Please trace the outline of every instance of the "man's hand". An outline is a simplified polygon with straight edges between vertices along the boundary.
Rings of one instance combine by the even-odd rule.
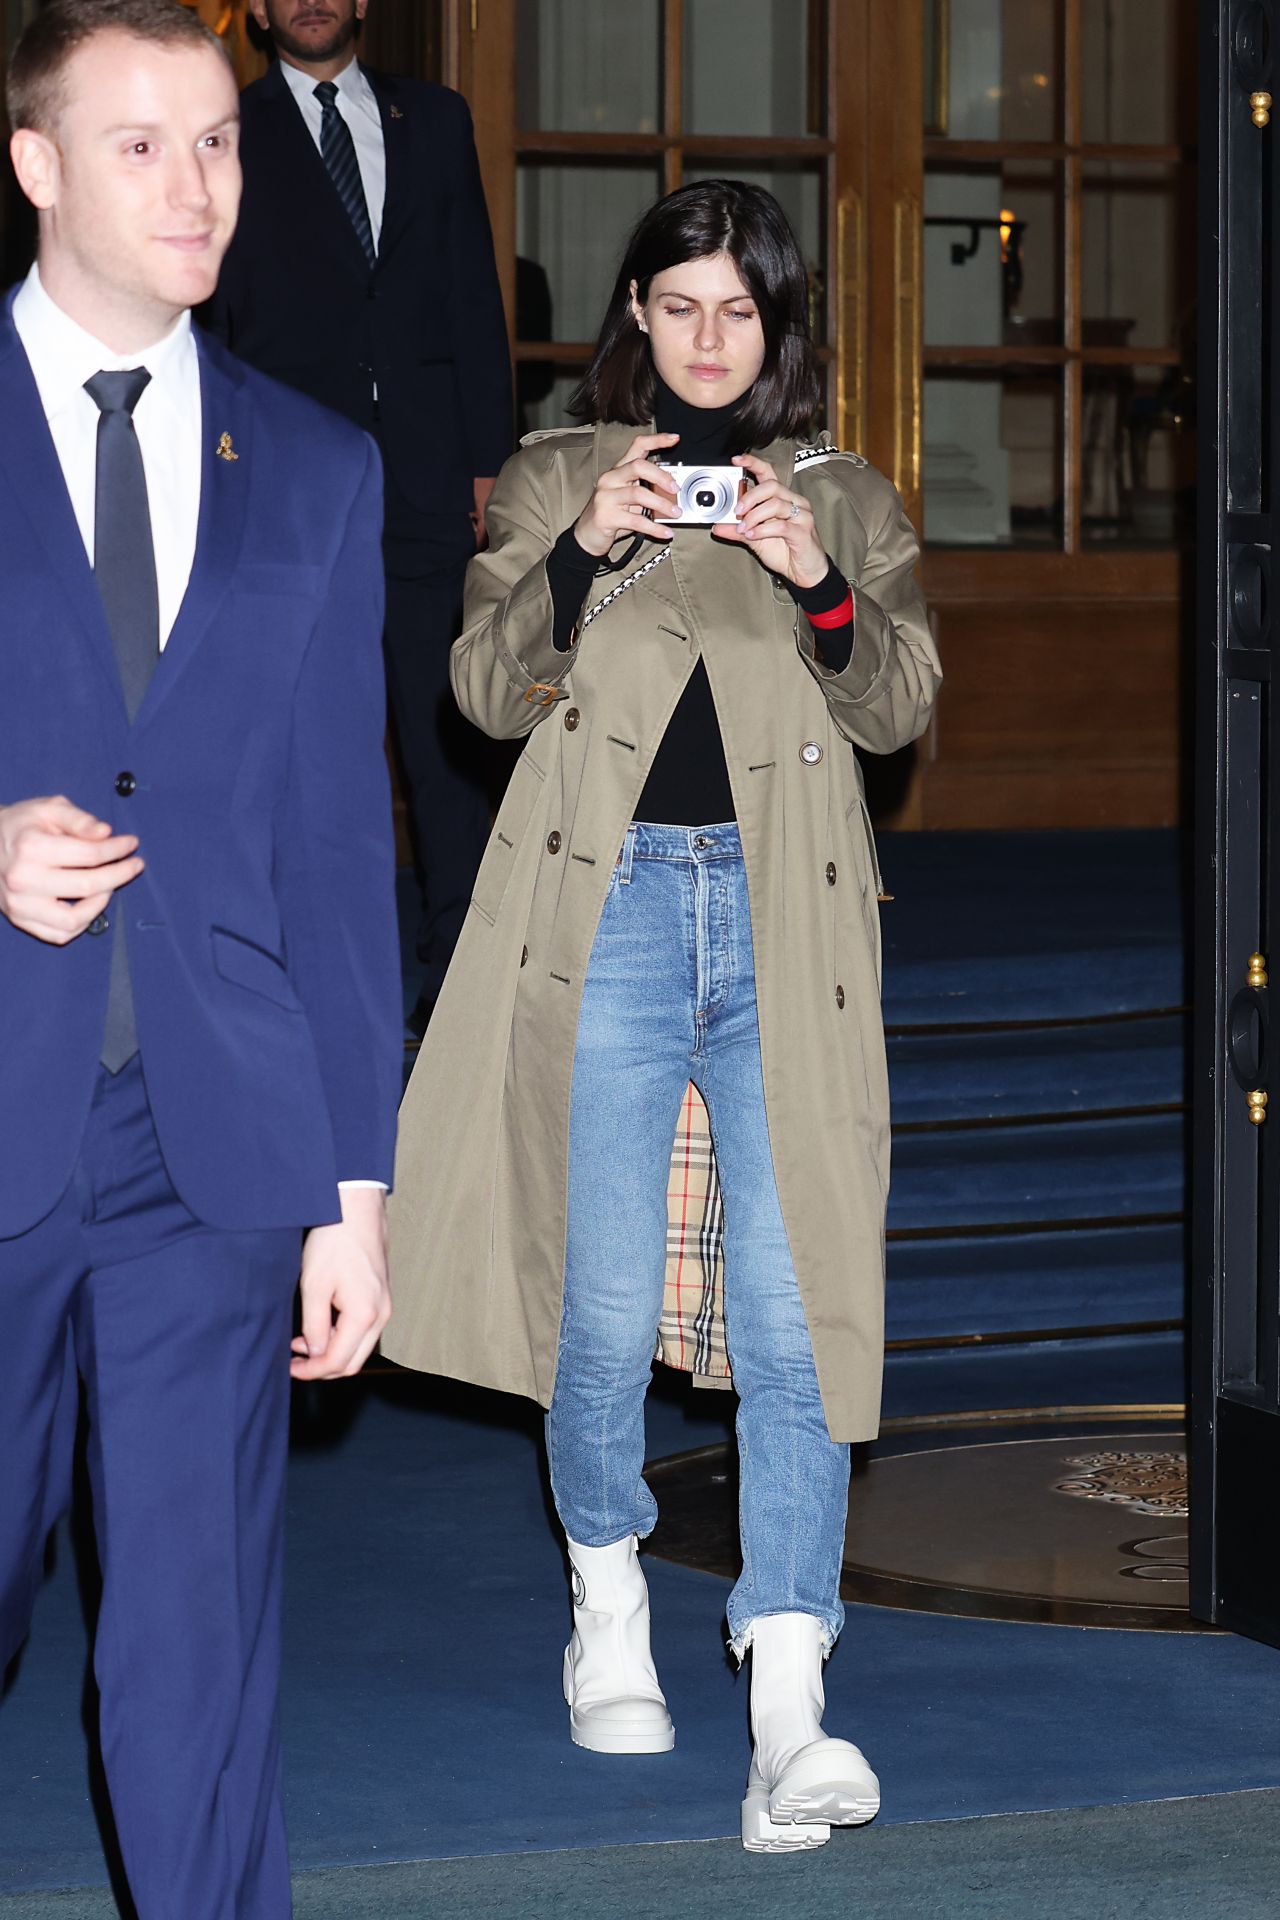
[[[135,835],[114,835],[109,825],[60,796],[24,801],[0,808],[0,910],[16,928],[48,944],[65,945],[79,936],[105,910],[113,893],[137,877],[145,863],[136,854],[138,841]]]
[[[299,1380],[324,1380],[355,1376],[368,1358],[390,1317],[391,1303],[388,1276],[385,1194],[380,1190],[348,1187],[341,1192],[342,1223],[314,1228],[306,1238],[301,1272],[302,1334],[292,1342],[291,1376]]]
[[[474,477],[473,485],[474,509],[471,516],[476,537],[477,551],[485,545],[487,538],[485,515],[488,501],[495,484],[495,477]]]

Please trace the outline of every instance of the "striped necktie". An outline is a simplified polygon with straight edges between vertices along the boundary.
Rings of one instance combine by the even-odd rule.
[[[338,88],[333,81],[325,81],[315,86],[314,95],[322,104],[321,155],[371,268],[376,264],[376,249],[353,136],[337,105]]]

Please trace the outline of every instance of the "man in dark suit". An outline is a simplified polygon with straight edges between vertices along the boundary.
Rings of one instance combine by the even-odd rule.
[[[425,899],[418,949],[427,971],[415,1022],[420,1029],[444,978],[488,835],[491,750],[457,712],[447,681],[448,653],[460,625],[463,580],[495,474],[511,449],[512,391],[504,316],[468,109],[451,89],[367,72],[355,58],[356,35],[369,0],[251,0],[254,17],[273,37],[278,60],[242,97],[243,207],[208,320],[235,353],[364,425],[383,447],[386,482],[387,666]]]
[[[379,454],[364,434],[195,335],[188,310],[211,293],[239,202],[236,85],[218,41],[172,0],[49,0],[16,47],[7,77],[14,166],[40,221],[37,268],[0,309],[0,1458],[0,1669],[25,1638],[49,1526],[66,1503],[79,1376],[89,1409],[89,1465],[104,1589],[96,1640],[103,1756],[125,1862],[140,1920],[282,1920],[290,1911],[276,1714],[283,1498],[289,1380],[352,1374],[369,1354],[388,1312],[383,1192],[391,1177],[401,1047],[392,836],[385,759]],[[290,1343],[301,1250],[302,1334]]]

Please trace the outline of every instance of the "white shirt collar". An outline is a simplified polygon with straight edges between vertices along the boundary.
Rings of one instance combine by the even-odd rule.
[[[354,54],[347,66],[333,79],[339,93],[351,108],[361,110],[379,122],[381,118],[373,88]],[[285,80],[295,98],[300,104],[306,102],[318,108],[320,103],[315,100],[316,81],[313,75],[280,58],[278,63]]]
[[[84,383],[99,371],[146,367],[152,377],[148,393],[172,399],[182,396],[197,365],[190,312],[184,312],[166,335],[145,349],[122,354],[102,343],[70,317],[45,290],[35,264],[13,300],[12,319],[33,371],[46,418],[51,419],[82,396]]]

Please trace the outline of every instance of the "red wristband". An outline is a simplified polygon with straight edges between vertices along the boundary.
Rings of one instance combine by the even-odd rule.
[[[806,617],[812,627],[823,630],[829,630],[841,627],[851,622],[854,616],[852,594],[850,590],[837,608],[821,613],[806,613]]]

